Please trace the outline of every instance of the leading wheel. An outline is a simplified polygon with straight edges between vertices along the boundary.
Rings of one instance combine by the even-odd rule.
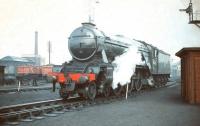
[[[61,98],[66,99],[70,96],[69,95],[66,91],[65,89],[66,87],[66,85],[61,85],[61,89],[60,87],[59,92]]]
[[[69,94],[65,92],[61,89],[60,88],[59,93],[61,98],[66,99],[67,99],[69,95],[67,95]]]
[[[94,100],[96,96],[97,91],[96,90],[96,86],[95,82],[91,82],[90,84],[89,82],[88,88],[87,95],[90,100]]]

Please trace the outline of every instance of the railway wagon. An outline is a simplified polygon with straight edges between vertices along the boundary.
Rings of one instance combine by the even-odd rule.
[[[138,91],[144,86],[142,85],[152,86],[161,85],[166,83],[170,74],[170,55],[159,49],[143,41],[133,39],[129,39],[124,37],[120,35],[114,36],[108,36],[103,32],[97,29],[95,24],[89,23],[82,23],[81,27],[75,29],[71,34],[68,41],[68,47],[69,51],[73,58],[70,62],[64,63],[60,73],[57,79],[60,85],[60,95],[62,98],[66,98],[75,93],[77,93],[82,97],[93,99],[99,94],[106,96],[106,97],[110,95],[111,91],[114,90],[112,86],[113,84],[113,72],[115,68],[113,62],[117,56],[124,54],[130,47],[134,47],[137,51],[136,55],[140,56],[140,59],[143,64],[132,64],[136,66],[130,79],[130,86],[132,90],[135,89]]]
[[[36,86],[38,81],[48,81],[48,73],[51,73],[53,69],[53,66],[29,66],[25,65],[27,66],[18,66],[17,69],[17,76],[16,76],[18,81],[19,81],[23,84],[27,84],[34,85]]]
[[[44,65],[42,66],[18,66],[17,69],[17,79],[22,82],[20,83],[25,83],[35,85],[37,85],[37,81],[52,82],[53,80],[52,75],[56,73],[60,72],[62,66],[60,65]]]

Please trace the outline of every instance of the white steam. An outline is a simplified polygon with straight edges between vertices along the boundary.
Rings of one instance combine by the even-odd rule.
[[[141,55],[142,54],[138,53],[138,49],[137,46],[131,46],[125,53],[117,57],[116,58],[114,62],[112,63],[116,64],[116,67],[114,68],[113,77],[113,81],[112,88],[114,89],[116,88],[118,83],[122,84],[120,85],[124,85],[128,82],[130,82],[130,79],[132,75],[135,71],[135,68],[136,64],[140,64],[142,63],[141,60]]]

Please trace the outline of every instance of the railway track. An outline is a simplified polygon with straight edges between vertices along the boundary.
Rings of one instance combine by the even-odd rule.
[[[52,90],[52,87],[50,86],[45,87],[41,87],[37,86],[39,87],[31,87],[21,88],[18,90],[17,86],[16,88],[4,89],[0,89],[0,94],[14,93],[19,92],[24,92],[35,91],[48,90]],[[56,87],[56,89],[59,89],[59,87]]]
[[[125,99],[125,94],[118,96],[111,96],[107,98],[98,97],[93,101],[82,99],[77,97],[66,100],[59,99],[44,101],[30,103],[14,105],[8,106],[0,107],[0,126],[1,124],[8,125],[16,125],[20,123],[20,121],[27,122],[28,122],[45,118],[50,116],[51,117],[56,116],[63,113],[71,111],[75,111],[83,109],[83,108],[91,106],[96,105],[104,104]],[[163,86],[146,90],[143,90],[136,92],[129,93],[129,97],[136,96],[142,93],[156,90],[164,87],[168,87],[174,84],[174,83]]]

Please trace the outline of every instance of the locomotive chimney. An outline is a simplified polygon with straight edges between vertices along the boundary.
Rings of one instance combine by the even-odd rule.
[[[35,56],[39,55],[38,54],[38,33],[39,32],[35,31]]]
[[[90,27],[95,28],[96,25],[93,23],[89,22],[85,22],[81,24],[86,27]]]

